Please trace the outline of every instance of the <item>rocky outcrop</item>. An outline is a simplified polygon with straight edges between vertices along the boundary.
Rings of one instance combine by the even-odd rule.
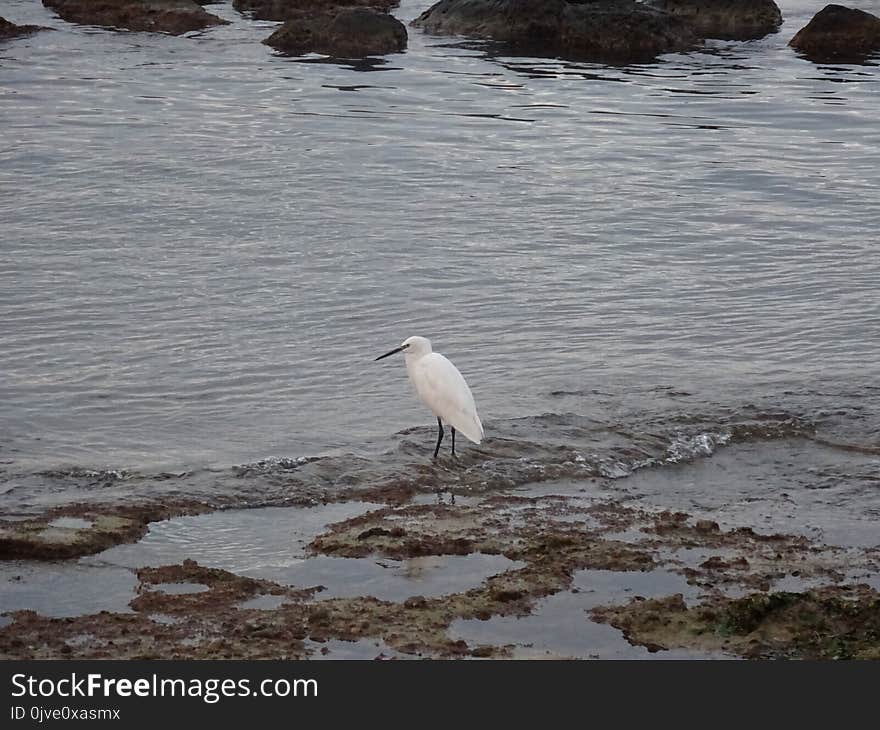
[[[65,21],[132,31],[164,32],[176,35],[213,26],[224,24],[228,22],[206,11],[193,0],[43,0],[44,5],[52,9]]]
[[[289,20],[263,42],[286,53],[299,54],[314,52],[338,58],[359,58],[403,51],[407,44],[407,30],[400,21],[386,13],[371,8],[356,7],[352,8],[339,8],[322,13],[304,13]]]
[[[747,40],[760,38],[772,33],[777,32],[782,22],[782,14],[774,0],[648,0],[651,6],[676,16],[687,22],[699,37],[728,40]]]
[[[387,11],[399,5],[399,0],[233,0],[233,8],[242,13],[249,12],[254,19],[262,20],[283,21],[299,17],[306,13],[312,13],[327,12],[338,7],[370,7],[380,10]]]
[[[29,25],[18,25],[9,21],[0,16],[0,41],[16,38],[32,34],[43,29],[41,26]]]
[[[874,53],[880,53],[880,18],[863,11],[832,4],[828,5],[816,14],[807,25],[792,38],[789,45],[802,53],[811,60],[818,62],[861,62]]]
[[[412,25],[434,35],[457,35],[496,41],[510,46],[516,52],[545,56],[559,56],[576,59],[621,62],[633,62],[651,59],[662,53],[687,50],[695,45],[697,38],[688,25],[678,17],[630,0],[595,0],[591,2],[568,2],[564,0],[441,0],[413,21]]]

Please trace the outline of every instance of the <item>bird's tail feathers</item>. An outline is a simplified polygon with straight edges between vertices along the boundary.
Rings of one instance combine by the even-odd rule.
[[[469,419],[467,421],[454,424],[450,424],[460,433],[464,435],[467,439],[476,444],[480,444],[484,436],[484,430],[481,422],[478,416],[475,416],[473,420]]]

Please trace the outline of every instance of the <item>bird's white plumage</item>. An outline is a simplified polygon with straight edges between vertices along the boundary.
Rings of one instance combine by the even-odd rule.
[[[420,356],[406,352],[405,358],[408,375],[420,399],[445,423],[451,426],[475,443],[479,444],[484,436],[483,428],[477,412],[475,402],[470,389],[460,371],[442,354],[431,352]]]

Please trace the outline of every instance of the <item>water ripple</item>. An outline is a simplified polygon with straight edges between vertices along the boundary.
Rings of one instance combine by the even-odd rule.
[[[37,3],[9,0],[5,16],[57,29],[3,45],[0,105],[7,142],[0,151],[0,206],[4,221],[0,285],[0,399],[4,404],[0,449],[48,466],[72,460],[134,466],[174,460],[228,464],[270,453],[314,454],[342,444],[356,446],[431,418],[410,397],[400,364],[379,368],[370,359],[414,331],[429,335],[466,373],[488,418],[513,418],[547,411],[546,392],[592,387],[643,399],[656,383],[670,382],[703,397],[808,385],[877,375],[880,356],[876,222],[880,217],[876,66],[816,66],[796,56],[785,43],[822,3],[785,1],[782,32],[751,43],[710,42],[703,52],[667,55],[655,63],[621,67],[510,57],[411,31],[409,50],[377,64],[344,65],[278,56],[259,43],[275,24],[245,20],[227,3],[211,7],[233,23],[189,38],[113,32],[65,24]],[[414,0],[395,12],[406,21],[426,8],[429,0]],[[878,13],[880,2],[869,0],[859,6]]]

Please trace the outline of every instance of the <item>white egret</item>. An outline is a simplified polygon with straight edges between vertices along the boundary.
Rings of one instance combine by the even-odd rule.
[[[430,341],[425,337],[413,336],[405,340],[402,345],[375,359],[377,361],[399,352],[404,352],[405,362],[409,377],[419,397],[432,411],[437,418],[439,432],[433,458],[437,457],[444,435],[443,422],[450,426],[452,435],[452,454],[455,455],[455,439],[456,429],[465,435],[470,441],[479,444],[484,436],[484,432],[471,391],[464,378],[455,365],[440,353],[433,352]]]

